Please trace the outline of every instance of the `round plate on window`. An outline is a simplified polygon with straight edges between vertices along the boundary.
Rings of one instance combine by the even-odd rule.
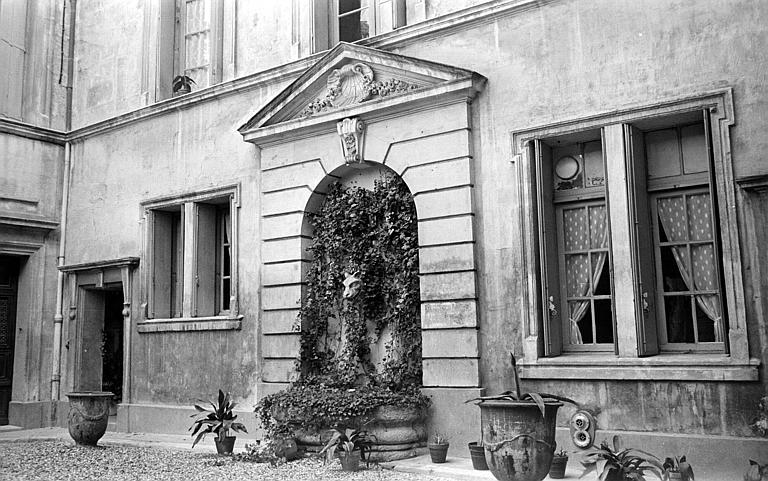
[[[555,165],[555,173],[557,177],[563,180],[572,180],[579,174],[581,166],[578,160],[572,156],[564,156],[557,161]]]

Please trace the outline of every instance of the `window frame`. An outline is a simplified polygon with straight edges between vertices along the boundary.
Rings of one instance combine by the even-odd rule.
[[[339,25],[338,0],[313,0],[313,36],[314,52],[320,52],[334,47],[339,41]],[[370,0],[367,17],[370,28],[369,36],[351,42],[367,39],[396,29],[406,25],[406,15],[405,0]],[[391,3],[393,24],[392,30],[382,31],[377,24],[380,9],[383,3]]]
[[[210,321],[240,319],[238,299],[238,214],[240,203],[240,184],[234,184],[217,188],[201,190],[190,194],[182,194],[149,200],[141,204],[143,222],[144,226],[143,271],[142,279],[143,319],[146,323],[190,323],[190,321]],[[155,254],[155,212],[174,209],[179,206],[183,212],[182,217],[183,246],[181,250],[183,259],[183,279],[181,291],[182,315],[177,317],[154,316],[156,299],[153,286],[156,263]],[[221,309],[219,299],[221,295],[217,279],[220,252],[217,246],[211,263],[211,292],[205,295],[211,298],[213,312],[200,313],[200,294],[198,293],[200,281],[198,244],[203,236],[197,232],[201,224],[197,215],[207,209],[199,209],[204,205],[210,206],[215,213],[212,225],[214,242],[218,245],[219,241],[220,220],[218,212],[225,210],[222,206],[228,206],[231,226],[230,251],[230,294],[228,311]],[[181,330],[191,330],[215,328],[216,324],[205,326],[187,326]],[[217,328],[230,328],[232,324],[225,324]]]
[[[517,170],[520,202],[517,214],[521,222],[511,222],[520,227],[521,257],[526,276],[521,294],[524,359],[521,363],[523,377],[549,379],[633,379],[756,380],[759,361],[749,358],[736,207],[734,200],[736,194],[730,151],[730,127],[733,123],[733,102],[730,88],[694,96],[634,107],[532,128],[511,133],[513,158]],[[638,243],[648,242],[632,224],[616,230],[611,218],[611,254],[625,257],[619,263],[628,271],[612,275],[613,279],[630,278],[634,287],[631,299],[617,299],[615,313],[618,334],[616,353],[563,353],[547,319],[547,299],[544,295],[543,261],[538,221],[540,206],[538,199],[541,174],[536,168],[535,143],[543,139],[599,128],[603,130],[604,157],[631,156],[631,149],[636,148],[625,130],[635,124],[669,116],[707,111],[709,119],[704,127],[711,132],[713,201],[718,214],[723,268],[722,286],[729,326],[725,337],[729,344],[728,353],[671,354],[658,351],[658,340],[637,326],[638,313],[644,300],[637,282],[643,268],[642,261],[632,254]],[[637,184],[645,181],[631,168],[635,163],[625,161],[626,170],[614,169],[615,179],[607,178],[608,185],[629,185],[640,191]],[[608,203],[634,213],[636,199],[628,193],[633,189],[622,188],[609,190]],[[623,231],[623,238],[618,238],[613,231]],[[628,249],[615,248],[622,245],[635,246]],[[612,259],[612,267],[616,270],[617,260]],[[656,306],[648,306],[652,313]]]

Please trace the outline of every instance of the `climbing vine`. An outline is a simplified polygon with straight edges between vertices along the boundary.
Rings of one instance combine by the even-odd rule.
[[[412,197],[402,180],[393,176],[386,176],[375,182],[373,190],[356,187],[345,188],[337,183],[331,185],[320,212],[309,216],[315,234],[308,249],[313,258],[306,280],[306,288],[299,316],[301,328],[301,373],[304,380],[316,376],[329,376],[349,386],[375,385],[398,391],[421,384],[421,343],[418,264],[417,219]],[[384,360],[378,369],[371,361],[370,345],[381,338],[386,329],[392,334],[386,337]],[[361,282],[359,293],[352,299],[342,299],[343,283],[346,276],[355,273]],[[340,329],[329,328],[333,325],[341,325]]]

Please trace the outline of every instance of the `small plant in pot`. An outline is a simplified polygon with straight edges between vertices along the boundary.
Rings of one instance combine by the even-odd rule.
[[[604,439],[599,448],[592,447],[585,451],[585,458],[581,461],[584,466],[585,470],[580,477],[583,478],[594,471],[601,481],[647,481],[646,474],[653,473],[657,478],[662,479],[662,473],[664,469],[661,462],[653,455],[638,449],[622,447],[620,437],[616,435],[613,439],[613,448]]]
[[[178,75],[173,79],[172,84],[172,89],[173,93],[179,95],[186,94],[191,92],[191,85],[196,83],[191,77],[184,75]]]
[[[212,409],[209,409],[198,404],[193,405],[197,412],[190,417],[197,417],[189,429],[193,431],[191,436],[195,437],[192,448],[208,433],[214,433],[216,436],[215,442],[218,453],[224,455],[231,454],[234,446],[235,436],[230,436],[230,431],[247,433],[245,426],[241,423],[235,421],[238,416],[232,413],[236,403],[232,401],[230,393],[225,394],[219,389],[218,396],[218,402],[208,401]]]
[[[445,463],[449,446],[449,439],[444,433],[436,432],[432,434],[429,440],[428,446],[432,462],[435,463]]]
[[[367,462],[366,455],[370,454],[374,441],[367,431],[355,429],[337,427],[332,430],[332,435],[330,439],[320,452],[326,454],[326,462],[331,462],[334,456],[338,456],[344,471],[358,471],[361,459]]]
[[[561,449],[554,454],[549,472],[549,477],[553,479],[563,479],[565,475],[566,468],[568,461],[568,453],[564,450]]]
[[[674,481],[678,480],[687,481],[695,481],[693,471],[691,466],[687,461],[685,456],[679,457],[675,456],[665,458],[663,465],[664,470],[663,477],[664,481]]]

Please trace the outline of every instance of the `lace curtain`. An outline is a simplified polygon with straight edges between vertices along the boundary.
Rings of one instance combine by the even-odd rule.
[[[712,242],[713,226],[710,212],[711,204],[709,192],[690,195],[658,198],[658,216],[669,241],[674,242],[690,242],[690,259],[687,251],[688,245],[676,246],[672,247],[672,252],[678,268],[689,291],[714,291],[718,289],[714,246]],[[719,299],[717,294],[696,294],[695,298],[698,306],[714,324],[715,342],[723,342],[723,329]],[[699,244],[698,241],[710,241]]]
[[[565,255],[566,285],[567,297],[585,297],[594,295],[594,289],[600,279],[607,255],[608,235],[605,204],[579,208],[563,210],[563,222]],[[571,344],[583,344],[579,323],[585,316],[591,302],[587,300],[568,301]],[[602,249],[595,252],[583,253],[596,249]],[[574,251],[583,251],[580,253],[567,254]]]

